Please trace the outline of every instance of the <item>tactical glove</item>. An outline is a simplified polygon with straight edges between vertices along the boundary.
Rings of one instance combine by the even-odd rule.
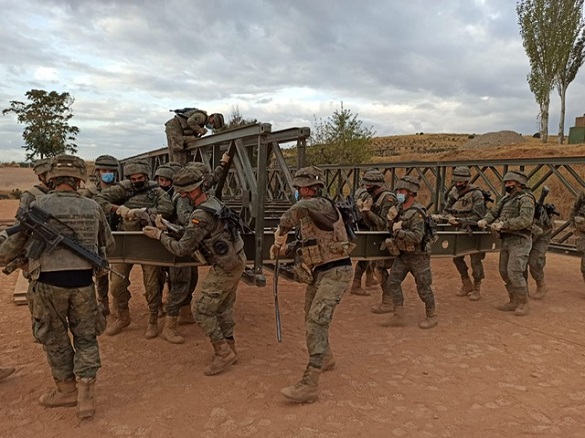
[[[152,239],[159,240],[160,240],[163,231],[155,227],[149,226],[147,226],[142,229],[143,234]]]

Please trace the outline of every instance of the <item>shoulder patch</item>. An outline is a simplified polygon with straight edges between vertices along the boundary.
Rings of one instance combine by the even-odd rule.
[[[198,219],[194,218],[190,221],[194,224],[199,224],[200,222]]]

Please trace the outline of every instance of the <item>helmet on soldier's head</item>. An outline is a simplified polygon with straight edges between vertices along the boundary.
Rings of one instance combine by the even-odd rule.
[[[205,176],[207,176],[211,174],[211,170],[207,164],[200,162],[190,162],[185,165],[186,170],[187,169],[192,169],[196,170],[200,172]]]
[[[322,170],[315,166],[308,166],[300,169],[296,171],[293,180],[293,185],[295,188],[302,187],[308,187],[316,185],[323,187],[325,187],[325,181],[324,174]]]
[[[132,175],[140,174],[144,174],[148,177],[150,173],[150,167],[147,161],[139,159],[133,159],[126,162],[123,167],[125,177],[128,177]]]
[[[471,180],[471,173],[469,167],[465,166],[458,166],[453,170],[452,177],[453,181],[466,181],[466,182]]]
[[[173,182],[176,192],[189,192],[200,186],[204,183],[205,177],[200,171],[191,167],[187,167],[177,172],[174,176]]]
[[[154,176],[155,180],[158,177],[162,177],[173,181],[173,177],[176,172],[167,164],[162,164],[164,165],[159,166],[155,172]]]
[[[79,179],[85,182],[87,178],[87,171],[85,162],[81,158],[71,155],[64,154],[54,157],[51,161],[51,166],[46,178],[49,180],[59,177],[70,177]]]
[[[100,155],[95,160],[95,170],[102,169],[112,170],[117,171],[119,166],[118,160],[114,157],[109,155]]]
[[[36,175],[42,175],[46,173],[50,170],[51,165],[50,167],[51,160],[50,158],[47,158],[38,160],[34,163],[33,170]]]
[[[170,167],[173,171],[175,173],[182,169],[183,167],[180,163],[172,161],[165,163],[165,165]]]
[[[361,183],[366,186],[374,186],[381,187],[385,186],[385,178],[382,172],[378,170],[372,169],[364,173]]]
[[[220,113],[214,113],[210,116],[213,117],[213,128],[215,129],[219,129],[223,128],[225,124],[224,121],[224,116]]]
[[[395,186],[395,190],[405,189],[415,194],[417,194],[420,188],[420,184],[419,179],[413,176],[409,175],[405,175],[397,181]]]
[[[514,170],[512,171],[508,171],[504,176],[503,180],[504,182],[509,181],[514,181],[519,183],[523,186],[526,186],[528,178],[524,172],[518,170]]]

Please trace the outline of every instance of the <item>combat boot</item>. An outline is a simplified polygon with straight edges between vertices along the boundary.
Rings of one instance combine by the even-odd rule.
[[[107,335],[112,336],[116,335],[122,332],[123,329],[129,326],[131,321],[130,317],[129,308],[123,308],[118,310],[118,317],[112,323],[108,325],[105,331]]]
[[[375,277],[373,273],[374,272],[366,271],[366,275],[365,284],[366,288],[374,287],[374,286],[378,285],[378,282]]]
[[[318,398],[318,389],[319,377],[321,373],[321,370],[308,365],[301,380],[294,385],[285,388],[281,390],[281,394],[287,398],[290,401],[298,403],[314,403]]]
[[[51,408],[56,407],[71,407],[76,406],[78,393],[75,378],[69,378],[69,379],[62,381],[55,380],[57,388],[51,389],[39,398],[40,405]]]
[[[402,305],[398,305],[400,306],[395,306],[393,315],[391,316],[389,320],[382,324],[383,326],[388,327],[401,327],[405,325],[406,324],[405,317],[404,309]]]
[[[334,369],[336,365],[335,359],[331,349],[329,346],[323,357],[323,359],[321,369],[322,372],[330,371]]]
[[[544,280],[539,280],[541,281],[537,281],[537,288],[535,292],[531,297],[532,298],[538,300],[543,299],[547,293],[548,289]]]
[[[462,284],[461,289],[455,294],[458,296],[466,296],[474,290],[474,287],[470,277],[462,277]]]
[[[213,347],[215,352],[212,362],[204,371],[204,375],[209,376],[215,375],[220,373],[224,371],[228,367],[233,364],[236,359],[236,355],[232,349],[228,345],[225,340],[217,342],[212,342]]]
[[[515,316],[524,316],[529,314],[530,312],[527,294],[517,294],[517,306],[514,311]]]
[[[438,322],[438,317],[437,319],[435,307],[430,307],[432,308],[426,308],[426,316],[425,320],[424,320],[419,323],[419,327],[422,329],[428,329],[432,328],[436,326]]]
[[[386,303],[383,301],[380,303],[376,304],[371,307],[371,312],[377,314],[381,314],[392,313],[394,310],[394,305],[391,303]]]
[[[177,319],[179,325],[186,325],[193,324],[196,322],[193,316],[190,305],[186,305],[181,307],[180,306],[179,312],[178,321]]]
[[[235,343],[235,339],[233,338],[230,339],[226,338],[225,340],[227,344],[236,356],[236,360],[231,364],[233,365],[237,364],[237,357],[238,357]]]
[[[468,296],[469,300],[472,301],[477,301],[481,299],[480,293],[481,281],[474,281],[473,290]]]
[[[78,388],[76,413],[77,417],[81,419],[93,417],[95,412],[94,390],[96,379],[94,378],[78,378],[77,379]]]
[[[145,330],[144,337],[147,339],[152,339],[158,336],[158,312],[154,312],[149,314],[149,319],[146,331]]]
[[[369,292],[361,288],[361,280],[357,279],[354,279],[352,286],[350,290],[350,294],[352,295],[365,296],[369,296],[370,294]]]
[[[169,342],[175,344],[180,344],[184,343],[185,339],[177,331],[177,317],[173,317],[167,315],[165,325],[162,331],[161,336]]]
[[[0,380],[1,380],[9,376],[14,373],[15,369],[14,367],[0,367]]]

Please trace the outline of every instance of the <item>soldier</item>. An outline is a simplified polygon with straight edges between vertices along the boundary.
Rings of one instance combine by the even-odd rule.
[[[219,217],[222,210],[226,207],[216,198],[205,193],[202,188],[205,178],[201,172],[191,168],[187,168],[175,173],[174,182],[176,190],[184,197],[189,197],[195,207],[191,215],[189,224],[180,240],[176,240],[158,228],[148,226],[143,228],[143,233],[151,238],[159,240],[168,251],[178,256],[193,255],[197,250],[211,266],[208,274],[198,289],[197,299],[191,307],[196,321],[210,339],[215,352],[212,363],[204,370],[204,374],[209,376],[221,373],[237,360],[234,332],[233,308],[236,298],[236,290],[241,276],[245,268],[246,260],[243,241],[238,231],[232,225]]]
[[[508,171],[503,178],[506,193],[492,210],[489,210],[484,218],[477,223],[480,228],[486,228],[489,223],[492,231],[498,232],[502,241],[499,260],[499,268],[500,276],[504,281],[510,299],[508,303],[496,307],[502,311],[512,311],[518,316],[523,316],[529,313],[527,281],[524,276],[532,243],[531,232],[534,219],[535,201],[533,195],[525,189],[528,179],[523,171]]]
[[[585,191],[581,191],[574,204],[570,213],[570,223],[575,228],[576,244],[577,251],[581,253],[581,266],[580,268],[584,282],[585,280]]]
[[[335,361],[329,343],[328,334],[334,311],[354,275],[349,254],[355,245],[349,242],[342,216],[331,200],[321,196],[321,191],[325,185],[323,172],[319,168],[312,166],[298,169],[293,180],[293,185],[298,191],[300,198],[293,206],[282,215],[275,237],[274,244],[270,250],[272,258],[298,250],[301,252],[303,265],[309,268],[303,273],[307,284],[305,295],[305,328],[309,361],[303,376],[299,382],[280,391],[290,401],[302,403],[315,401],[318,397],[318,383],[321,372],[334,369]],[[300,239],[296,244],[286,245],[287,233],[296,227],[300,229]]]
[[[97,179],[96,183],[90,183],[80,190],[81,195],[89,198],[93,198],[103,190],[111,187],[118,181],[119,163],[115,157],[108,155],[101,155],[96,158],[95,163],[95,168],[94,172]],[[109,289],[109,280],[106,273],[95,278],[98,302],[102,305],[104,316],[108,316],[110,313],[109,299],[108,295]],[[106,218],[111,229],[117,230],[118,216],[113,213],[108,213]]]
[[[364,175],[362,179],[362,184],[370,196],[368,199],[356,203],[362,215],[363,219],[371,230],[379,231],[383,231],[387,230],[387,216],[389,211],[397,212],[396,207],[397,204],[396,197],[390,190],[386,189],[384,174],[378,170],[369,170]],[[382,302],[372,306],[371,312],[378,314],[391,313],[394,309],[392,298],[390,294],[388,281],[389,275],[388,271],[392,266],[393,260],[391,259],[379,262],[375,262],[375,269],[376,275],[380,278],[380,282],[382,289]]]
[[[29,259],[30,274],[33,281],[34,307],[33,335],[37,341],[43,344],[57,389],[51,390],[40,397],[40,404],[46,407],[77,406],[77,417],[86,418],[94,415],[94,392],[97,370],[101,366],[97,338],[105,327],[105,318],[98,309],[93,281],[93,266],[73,252],[58,245],[52,252],[42,251],[38,257]],[[85,248],[95,253],[113,249],[114,241],[103,212],[95,201],[80,196],[77,192],[80,182],[86,180],[87,173],[84,161],[71,155],[62,155],[54,158],[47,176],[54,190],[33,204],[55,217],[47,223],[69,237],[73,237]],[[29,240],[26,232],[19,232],[10,237],[0,249],[0,261],[8,260],[23,249]],[[38,239],[33,232],[32,241]],[[72,337],[73,346],[69,337],[69,331]]]
[[[368,296],[371,294],[366,290],[362,289],[361,285],[362,283],[362,278],[365,273],[366,277],[365,284],[366,289],[372,287],[378,284],[374,277],[374,273],[372,263],[362,260],[357,262],[354,271],[354,277],[350,292],[353,295]],[[364,201],[372,197],[363,186],[355,190],[354,197],[356,200],[356,206],[360,201]],[[362,218],[358,224],[359,228],[363,230],[369,230],[369,227]]]
[[[190,151],[186,149],[187,143],[206,134],[209,129],[221,129],[224,125],[224,118],[222,114],[216,113],[209,115],[204,111],[194,108],[187,108],[183,110],[175,111],[176,115],[165,124],[165,130],[167,138],[170,159],[184,165],[190,161]]]
[[[37,177],[39,184],[33,186],[22,193],[19,203],[19,211],[24,211],[28,209],[31,203],[40,197],[49,193],[50,189],[46,177],[47,173],[50,168],[50,158],[37,160],[32,168]]]
[[[176,171],[171,165],[167,164],[163,164],[157,168],[154,175],[154,179],[158,186],[166,192],[172,200],[174,192],[173,185],[173,176]]]
[[[436,314],[434,294],[431,287],[432,281],[432,275],[430,261],[431,243],[426,235],[425,223],[426,219],[426,210],[421,204],[415,201],[420,185],[418,179],[408,174],[399,180],[394,187],[399,205],[397,216],[391,210],[388,215],[389,227],[394,235],[392,239],[400,254],[395,259],[389,275],[388,289],[394,303],[394,313],[385,326],[403,326],[405,322],[403,303],[404,299],[401,284],[409,272],[414,277],[419,297],[425,303],[426,318],[418,324],[421,329],[428,329],[437,325],[438,321]]]
[[[162,214],[166,219],[170,219],[174,212],[171,200],[165,191],[158,187],[155,182],[147,180],[150,170],[148,163],[142,160],[129,160],[124,165],[124,174],[128,179],[122,181],[110,188],[102,191],[95,198],[105,212],[118,214],[122,221],[118,230],[129,231],[140,231],[145,222],[143,216]],[[131,295],[128,289],[130,282],[128,276],[134,264],[114,264],[113,269],[122,274],[124,278],[116,276],[110,278],[111,284],[111,292],[117,312],[118,317],[113,323],[108,325],[106,333],[111,336],[118,334],[131,323],[128,305]],[[148,340],[158,336],[158,311],[161,300],[159,287],[160,267],[148,265],[141,265],[146,298],[149,309],[149,319],[145,335]]]
[[[454,169],[452,178],[454,186],[450,191],[443,212],[449,224],[456,226],[460,226],[463,220],[476,222],[484,217],[487,211],[483,191],[478,187],[468,183],[471,179],[471,173],[469,168],[465,166],[459,166]],[[468,296],[470,301],[476,301],[480,299],[480,295],[481,281],[485,278],[483,264],[482,262],[485,258],[485,252],[470,254],[470,258],[473,280],[473,284],[468,273],[468,267],[463,256],[454,257],[453,261],[461,277],[462,283],[462,287],[456,296]]]

